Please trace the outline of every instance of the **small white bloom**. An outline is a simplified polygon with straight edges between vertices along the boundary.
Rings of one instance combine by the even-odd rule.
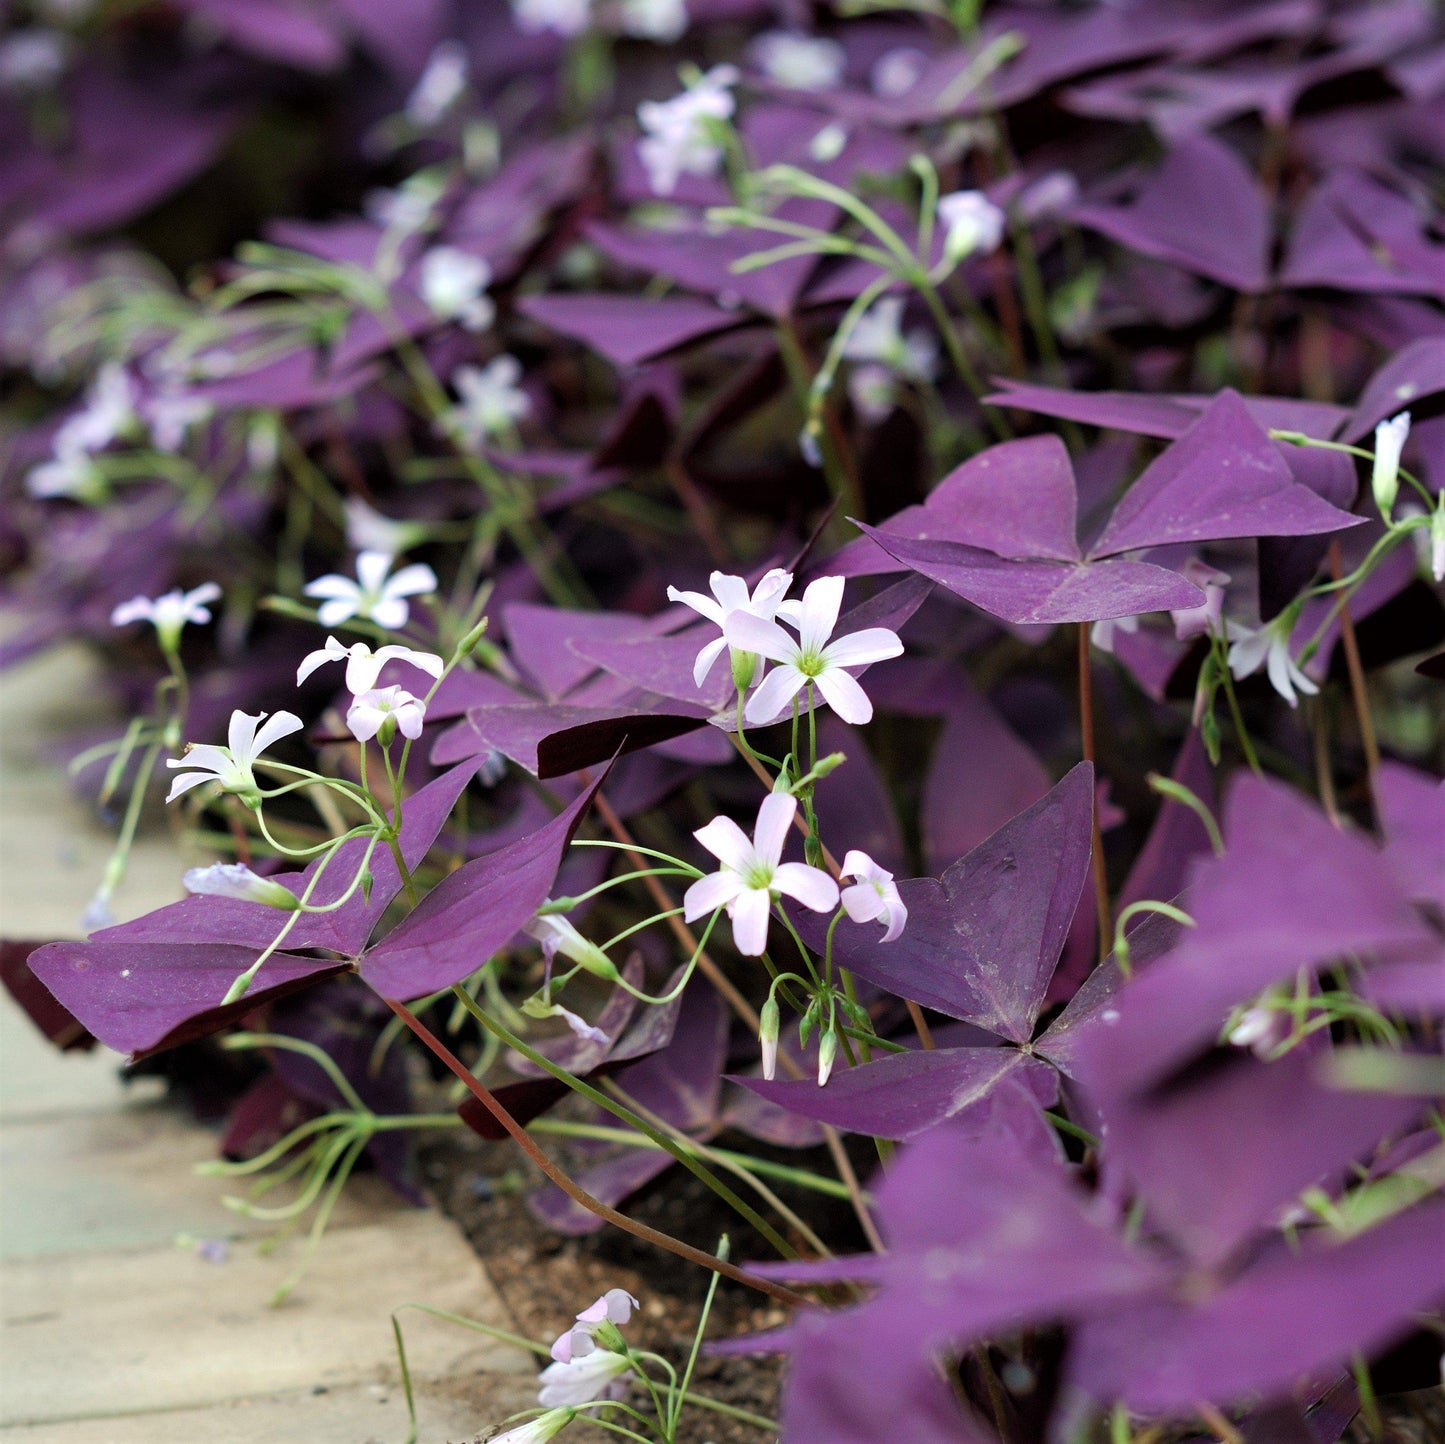
[[[778,624],[741,612],[732,613],[724,627],[730,646],[757,653],[779,664],[763,680],[746,705],[745,720],[764,725],[782,715],[794,697],[810,684],[841,719],[858,726],[871,720],[873,708],[864,690],[845,668],[863,666],[900,655],[904,648],[896,633],[884,628],[870,628],[830,641],[841,607],[845,578],[825,576],[812,582],[804,592],[798,621],[799,639],[794,641]]]
[[[54,84],[64,72],[70,50],[69,37],[54,30],[36,28],[19,31],[0,41],[0,91],[20,92],[42,90]]]
[[[539,1377],[542,1386],[538,1395],[539,1403],[547,1407],[577,1406],[600,1398],[620,1398],[625,1391],[627,1376],[631,1366],[626,1356],[602,1349],[597,1349],[583,1357],[567,1363],[554,1362],[542,1370]]]
[[[937,203],[937,217],[945,230],[944,255],[955,264],[970,255],[990,253],[1000,245],[1006,226],[1006,215],[982,191],[968,190],[941,196]]]
[[[1431,515],[1430,538],[1430,563],[1432,576],[1437,583],[1445,582],[1445,500],[1441,500]]]
[[[297,686],[319,667],[333,661],[346,660],[347,664],[345,678],[347,689],[355,696],[372,691],[386,662],[396,659],[406,662],[436,679],[440,678],[445,666],[442,657],[397,645],[386,645],[374,652],[366,643],[358,642],[347,647],[333,636],[328,636],[323,647],[308,654],[297,668]]]
[[[893,411],[897,389],[894,374],[887,366],[872,362],[852,365],[847,378],[847,390],[850,401],[862,420],[871,425],[880,424]]]
[[[905,300],[900,295],[880,298],[858,321],[843,344],[842,356],[851,361],[881,365],[900,376],[917,381],[928,381],[936,374],[938,358],[937,346],[930,333],[915,329],[905,337],[902,328]]]
[[[577,1416],[572,1408],[552,1409],[522,1424],[490,1437],[486,1444],[546,1444]]]
[[[719,171],[725,151],[715,138],[714,127],[730,121],[735,109],[735,99],[730,89],[740,78],[736,68],[727,64],[713,67],[682,93],[665,102],[642,102],[636,113],[645,136],[638,142],[638,153],[647,171],[654,194],[671,196],[681,175],[713,176]]]
[[[837,122],[826,125],[817,132],[809,143],[808,150],[810,157],[819,164],[827,164],[837,159],[843,152],[848,142],[848,130]]]
[[[218,863],[202,868],[191,868],[183,876],[184,887],[192,894],[224,897],[259,903],[287,911],[296,911],[301,905],[298,896],[278,882],[262,877],[242,863]]]
[[[469,67],[466,48],[455,40],[444,40],[434,48],[422,73],[404,105],[405,115],[418,127],[429,128],[437,124],[455,104],[466,89]]]
[[[113,626],[124,626],[136,621],[146,621],[154,624],[163,646],[172,650],[186,624],[202,624],[210,621],[212,615],[206,604],[221,598],[221,588],[213,582],[207,582],[185,593],[177,588],[153,600],[140,595],[116,606],[111,612],[110,621]]]
[[[214,410],[211,402],[173,383],[163,386],[143,402],[142,409],[154,444],[160,451],[175,452],[180,449],[190,428],[208,419]]]
[[[1171,611],[1177,640],[1186,640],[1220,630],[1222,606],[1226,588],[1231,580],[1230,575],[1214,569],[1196,557],[1190,557],[1180,569],[1180,574],[1205,592],[1206,601],[1198,607]]]
[[[380,743],[387,746],[397,730],[413,741],[421,735],[425,717],[425,702],[397,685],[384,688],[368,690],[354,698],[346,714],[347,727],[357,741],[366,742],[381,733]]]
[[[318,620],[323,627],[334,627],[353,617],[368,618],[382,628],[394,630],[406,625],[410,612],[407,597],[432,593],[437,589],[438,581],[432,569],[424,564],[412,564],[389,576],[393,557],[383,552],[363,551],[356,557],[357,580],[330,573],[310,582],[303,589],[305,595],[325,599],[318,610]]]
[[[1069,209],[1079,198],[1079,184],[1069,171],[1057,170],[1043,175],[1020,194],[1017,201],[1018,215],[1026,222],[1031,223],[1052,217]]]
[[[352,550],[382,552],[394,558],[424,538],[426,529],[420,523],[398,520],[385,516],[357,497],[348,497],[343,503],[347,544]]]
[[[1288,609],[1271,623],[1256,630],[1230,620],[1226,623],[1229,641],[1228,664],[1235,679],[1248,677],[1264,666],[1271,684],[1293,709],[1297,705],[1296,691],[1312,696],[1318,692],[1318,685],[1301,670],[1294,660],[1290,650],[1290,637],[1295,619],[1294,609]]]
[[[624,1289],[612,1288],[576,1317],[576,1322],[572,1328],[557,1337],[551,1349],[551,1355],[554,1360],[565,1364],[594,1352],[597,1347],[594,1337],[600,1324],[605,1321],[619,1328],[629,1321],[633,1310],[639,1307],[638,1300]]]
[[[512,0],[513,19],[518,28],[526,33],[550,32],[566,37],[576,36],[588,26],[591,0]]]
[[[881,942],[892,942],[900,936],[907,922],[907,909],[901,898],[893,875],[875,862],[864,851],[853,849],[846,854],[841,869],[843,878],[852,877],[857,881],[841,891],[841,904],[851,920],[858,923],[877,921],[883,924],[885,929]]]
[[[556,913],[543,913],[523,926],[523,931],[540,943],[549,971],[555,958],[559,953],[565,958],[601,978],[611,980],[618,976],[615,966],[600,948],[582,935],[566,918]]]
[[[786,88],[812,92],[827,90],[836,85],[842,77],[846,56],[843,46],[836,41],[825,37],[814,37],[782,31],[773,31],[761,35],[753,44],[752,53],[756,62],[769,79]]]
[[[1398,477],[1401,455],[1411,426],[1411,415],[1408,410],[1380,423],[1375,429],[1375,445],[1372,472],[1372,487],[1374,498],[1382,516],[1387,522],[1390,518],[1399,489]]]
[[[671,586],[666,589],[669,600],[689,607],[724,630],[729,617],[736,611],[745,611],[770,622],[781,610],[785,616],[796,616],[799,603],[784,601],[784,597],[793,580],[793,574],[775,567],[762,577],[750,595],[744,578],[715,571],[710,574],[709,582],[712,598],[694,591],[683,591]],[[694,662],[694,681],[701,688],[717,659],[728,645],[726,635],[721,635],[700,650]],[[741,657],[734,655],[735,674],[741,664]]]
[[[116,919],[111,905],[109,888],[103,884],[92,896],[82,914],[81,926],[89,934],[115,925]]]
[[[1233,1046],[1251,1049],[1257,1056],[1266,1057],[1288,1035],[1288,1016],[1268,1006],[1256,1005],[1246,1010],[1228,1034],[1228,1040]]]
[[[71,498],[96,502],[104,498],[107,489],[104,475],[86,451],[73,449],[56,455],[50,460],[32,467],[26,474],[25,487],[28,494],[38,499]]]
[[[103,364],[96,373],[82,408],[63,423],[56,433],[55,446],[58,455],[77,451],[92,452],[101,450],[134,428],[138,421],[135,383],[121,363],[111,361]]]
[[[430,224],[447,182],[438,173],[431,171],[418,171],[393,189],[374,189],[363,196],[363,208],[367,218],[393,232],[412,235]]]
[[[836,1057],[838,1042],[837,1032],[831,1026],[822,1035],[819,1046],[817,1082],[819,1087],[825,1086],[831,1074]]]
[[[688,26],[688,15],[685,0],[620,0],[619,11],[620,25],[623,33],[636,37],[670,44],[681,38]]]
[[[253,767],[260,753],[279,740],[303,728],[302,719],[287,711],[278,711],[260,726],[267,713],[251,715],[235,709],[230,718],[227,747],[208,744],[190,745],[181,759],[168,759],[166,765],[172,769],[189,769],[175,779],[165,801],[170,802],[200,784],[214,780],[220,782],[223,791],[238,795],[250,805],[260,801]]]
[[[453,246],[441,245],[430,248],[421,260],[419,271],[419,287],[424,301],[435,316],[442,320],[454,320],[470,331],[480,331],[490,324],[495,315],[495,308],[486,291],[492,280],[492,270],[484,259]]]
[[[1136,615],[1096,620],[1091,626],[1091,642],[1095,647],[1104,652],[1112,654],[1114,649],[1114,638],[1117,633],[1135,634],[1140,626],[1140,617]]]
[[[920,50],[910,47],[902,47],[887,52],[875,63],[870,75],[870,84],[875,95],[882,99],[899,99],[913,90],[921,78],[928,62],[928,57]]]
[[[762,801],[752,840],[730,819],[719,816],[693,834],[699,842],[723,864],[719,870],[692,883],[684,897],[684,917],[690,923],[724,906],[731,920],[735,944],[744,956],[760,956],[765,950],[773,898],[786,893],[813,911],[826,912],[837,906],[839,888],[828,874],[803,862],[780,863],[782,850],[796,811],[796,799],[785,793],[771,793]]]
[[[446,414],[443,424],[472,448],[478,448],[491,436],[504,433],[529,414],[531,405],[529,397],[519,384],[523,373],[520,362],[508,353],[494,358],[484,369],[465,364],[452,373],[451,383],[461,403]]]

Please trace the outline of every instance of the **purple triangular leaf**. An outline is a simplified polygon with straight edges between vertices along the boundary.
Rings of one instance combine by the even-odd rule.
[[[556,294],[525,297],[517,306],[520,311],[548,327],[580,340],[619,366],[635,366],[677,348],[747,323],[748,315],[729,312],[709,302],[683,297],[651,297],[603,294]]]

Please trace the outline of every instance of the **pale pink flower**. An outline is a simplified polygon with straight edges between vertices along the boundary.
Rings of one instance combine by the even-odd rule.
[[[718,571],[711,572],[709,579],[711,598],[699,592],[683,591],[671,586],[666,589],[669,600],[686,605],[725,631],[728,618],[738,612],[745,612],[770,622],[779,614],[798,616],[798,602],[784,602],[784,597],[793,580],[793,574],[776,567],[764,575],[750,594],[743,578]],[[694,681],[700,688],[717,659],[728,644],[724,634],[704,646],[697,655],[694,665]]]
[[[796,812],[796,799],[785,793],[771,793],[763,800],[751,840],[733,820],[720,816],[693,834],[699,842],[721,862],[721,868],[691,884],[684,897],[684,917],[690,923],[723,907],[731,918],[735,944],[744,956],[760,956],[765,950],[773,898],[786,893],[813,911],[830,912],[838,903],[838,886],[828,874],[805,863],[780,861],[787,833]]]
[[[345,684],[354,697],[373,690],[386,663],[392,660],[404,661],[435,678],[440,678],[445,664],[440,656],[397,645],[385,645],[374,652],[367,643],[357,642],[348,647],[333,636],[328,636],[323,647],[308,654],[298,666],[297,677],[298,686],[319,667],[333,661],[346,660]]]
[[[331,573],[316,579],[303,588],[305,595],[324,599],[318,611],[318,621],[325,627],[334,627],[353,617],[368,618],[384,629],[394,630],[406,625],[410,611],[406,598],[435,592],[439,583],[431,567],[421,564],[408,565],[393,575],[389,575],[393,560],[390,554],[377,551],[363,551],[356,557],[357,580]]]
[[[612,1288],[576,1317],[576,1322],[572,1328],[558,1336],[551,1349],[552,1358],[564,1364],[593,1353],[597,1346],[594,1338],[598,1325],[605,1321],[619,1328],[629,1321],[633,1310],[639,1307],[638,1300],[624,1289]]]
[[[345,716],[348,728],[357,741],[369,741],[385,727],[388,734],[381,739],[384,745],[396,729],[413,741],[421,735],[425,716],[425,702],[398,686],[389,687],[369,690],[355,697]]]
[[[885,930],[881,941],[887,943],[896,940],[903,931],[908,915],[892,873],[882,868],[863,851],[855,849],[846,853],[841,870],[841,876],[857,879],[852,885],[842,889],[840,898],[842,906],[851,920],[857,923],[881,922]]]

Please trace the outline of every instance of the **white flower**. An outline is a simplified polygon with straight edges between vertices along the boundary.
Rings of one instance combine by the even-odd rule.
[[[431,567],[421,564],[408,565],[389,577],[393,558],[387,552],[363,551],[356,558],[357,581],[335,574],[324,575],[303,587],[304,595],[325,599],[318,610],[318,620],[323,627],[334,627],[353,617],[369,618],[382,628],[394,630],[406,625],[411,610],[405,598],[434,592],[439,584]]]
[[[209,418],[214,408],[211,402],[200,396],[188,392],[174,382],[163,385],[143,402],[144,417],[149,427],[152,440],[158,449],[168,452],[178,451],[191,427]]]
[[[576,1325],[557,1337],[551,1349],[551,1355],[554,1360],[565,1364],[594,1352],[597,1347],[594,1336],[599,1326],[605,1321],[618,1328],[629,1321],[632,1311],[639,1307],[638,1300],[622,1288],[612,1288],[576,1317]]]
[[[544,958],[549,969],[558,954],[597,976],[609,980],[617,978],[616,967],[599,947],[584,937],[567,919],[556,913],[543,913],[524,925],[523,930],[541,944]]]
[[[518,28],[527,33],[551,32],[567,37],[575,36],[587,28],[591,0],[512,0],[513,19]]]
[[[1230,575],[1214,569],[1195,557],[1190,557],[1180,569],[1180,574],[1205,592],[1206,601],[1198,607],[1174,610],[1169,614],[1175,626],[1176,639],[1181,641],[1219,630],[1221,620],[1222,606],[1226,588],[1231,580]]]
[[[841,890],[841,903],[849,918],[858,923],[877,921],[884,925],[885,931],[881,941],[885,943],[894,941],[901,935],[907,920],[907,909],[900,896],[893,874],[882,868],[863,851],[854,849],[846,853],[841,870],[842,877],[855,877],[855,883]]]
[[[466,48],[454,40],[444,40],[435,47],[424,69],[404,105],[405,115],[418,127],[429,128],[439,122],[463,94],[467,84],[469,66]]]
[[[445,415],[444,424],[473,448],[480,447],[487,438],[508,430],[530,413],[530,399],[519,384],[522,374],[521,363],[508,353],[494,358],[484,369],[465,364],[452,373],[451,382],[460,399],[460,404]]]
[[[967,190],[941,196],[937,203],[937,215],[945,230],[944,255],[955,263],[974,253],[986,254],[996,249],[1002,240],[1006,224],[1005,213],[980,190]]]
[[[551,1410],[489,1439],[486,1444],[546,1444],[577,1416],[572,1408],[559,1408]]]
[[[715,138],[714,127],[731,120],[736,104],[730,88],[740,77],[736,68],[727,64],[713,67],[682,93],[665,102],[643,102],[638,108],[637,117],[645,134],[638,144],[638,153],[647,171],[652,190],[659,195],[672,195],[681,175],[715,176],[722,162],[724,150]]]
[[[101,500],[106,492],[105,476],[87,452],[74,449],[63,453],[58,453],[50,460],[32,467],[26,474],[25,487],[28,494],[38,499],[65,497],[87,500]]]
[[[786,88],[813,92],[826,90],[837,84],[842,75],[846,58],[844,48],[835,40],[774,30],[757,38],[752,47],[753,57],[769,79]]]
[[[844,343],[842,354],[849,361],[881,364],[897,374],[912,380],[927,381],[933,377],[937,368],[937,345],[926,331],[916,330],[904,336],[901,327],[905,301],[900,295],[880,298],[858,321]]]
[[[541,1371],[539,1378],[542,1384],[538,1396],[539,1404],[553,1408],[579,1405],[601,1398],[620,1398],[625,1391],[627,1375],[631,1366],[626,1356],[602,1349],[597,1349],[583,1357],[568,1363],[554,1362]]]
[[[871,362],[851,366],[847,381],[848,396],[854,408],[865,422],[875,425],[886,419],[893,409],[896,392],[894,373],[886,366]]]
[[[819,1088],[825,1086],[831,1074],[836,1057],[838,1042],[836,1030],[830,1027],[823,1033],[819,1044],[817,1080]]]
[[[355,697],[346,714],[347,727],[357,741],[366,742],[381,733],[380,743],[387,746],[397,729],[408,739],[415,740],[422,732],[425,715],[425,702],[397,685],[384,688],[368,690]]]
[[[116,606],[110,614],[111,625],[119,627],[138,621],[148,621],[154,625],[164,647],[173,648],[186,624],[201,624],[211,621],[211,613],[205,604],[215,601],[222,595],[220,587],[213,582],[207,582],[185,593],[177,588],[153,600],[140,595]]]
[[[376,188],[363,196],[363,208],[368,219],[392,232],[410,234],[421,230],[430,223],[446,184],[438,173],[430,171],[418,171],[393,189]]]
[[[218,896],[259,903],[288,911],[296,911],[301,905],[298,897],[278,882],[262,877],[242,863],[216,863],[207,867],[188,869],[183,876],[184,887],[192,894]]]
[[[885,628],[870,628],[829,641],[838,617],[845,583],[843,577],[823,577],[812,582],[804,592],[798,624],[799,639],[795,641],[779,625],[745,613],[733,613],[724,628],[731,646],[756,653],[780,664],[764,678],[745,708],[746,720],[759,725],[779,717],[794,697],[811,683],[842,720],[859,726],[872,719],[872,705],[859,683],[845,670],[900,656],[904,647],[896,634]]]
[[[297,668],[297,686],[319,667],[329,662],[345,659],[347,663],[345,678],[347,688],[355,697],[373,690],[386,663],[394,659],[407,662],[436,679],[440,678],[445,666],[442,657],[397,645],[386,645],[374,652],[366,643],[358,642],[347,647],[333,636],[328,636],[323,647],[308,654]]]
[[[53,30],[36,28],[19,31],[0,41],[0,91],[33,91],[49,87],[64,73],[70,49],[69,37]]]
[[[1278,619],[1256,630],[1230,620],[1226,624],[1229,641],[1228,666],[1236,680],[1248,677],[1264,666],[1271,684],[1293,709],[1297,705],[1296,691],[1312,696],[1318,692],[1318,685],[1301,670],[1290,653],[1290,637],[1296,617],[1295,609],[1288,609]]]
[[[1102,651],[1112,654],[1114,649],[1114,638],[1116,633],[1135,634],[1138,630],[1141,619],[1138,615],[1099,619],[1092,624],[1090,637],[1093,645]]]
[[[135,384],[121,363],[110,361],[100,367],[89,389],[84,406],[61,425],[55,436],[55,450],[59,456],[77,451],[92,452],[99,451],[133,428],[138,421]]]
[[[1411,414],[1407,411],[1381,422],[1375,429],[1375,444],[1372,471],[1372,487],[1374,498],[1382,516],[1389,521],[1398,492],[1399,484],[1398,475],[1401,456],[1411,425]]]
[[[1247,1009],[1227,1035],[1229,1043],[1240,1048],[1250,1048],[1257,1056],[1268,1057],[1275,1047],[1289,1034],[1289,1024],[1287,1015],[1270,1007],[1258,1004]]]
[[[192,788],[212,780],[219,781],[223,791],[236,794],[250,805],[259,803],[258,786],[252,769],[260,753],[279,740],[301,729],[303,725],[299,717],[287,711],[276,712],[257,730],[267,713],[249,715],[237,709],[233,711],[228,728],[228,746],[222,747],[209,744],[191,745],[181,759],[167,759],[167,768],[190,769],[175,779],[166,800],[171,802]]]
[[[1031,223],[1057,215],[1069,209],[1079,198],[1079,184],[1069,171],[1057,170],[1043,175],[1020,194],[1016,203],[1019,216],[1025,221]]]
[[[495,307],[485,292],[492,279],[492,270],[484,259],[453,246],[441,245],[430,248],[422,258],[419,270],[419,288],[424,301],[435,316],[442,320],[456,320],[468,331],[480,331],[490,324],[495,314]]]
[[[415,522],[395,520],[380,513],[359,498],[349,497],[343,502],[346,542],[353,550],[382,552],[395,557],[425,537],[425,526]]]
[[[719,870],[692,883],[684,897],[684,917],[690,923],[724,906],[732,922],[734,942],[744,956],[760,956],[765,950],[773,898],[786,893],[813,911],[829,911],[838,904],[838,887],[827,873],[801,862],[780,863],[783,846],[796,811],[796,799],[786,793],[771,793],[762,801],[752,840],[730,818],[718,817],[694,833],[697,840],[723,864]]]
[[[870,84],[875,95],[882,99],[899,99],[913,90],[920,80],[928,62],[928,58],[924,52],[912,47],[902,47],[887,52],[875,63],[870,75]]]
[[[796,616],[799,603],[784,601],[784,597],[793,580],[793,574],[775,567],[762,577],[750,595],[744,578],[715,571],[710,574],[709,581],[712,597],[693,591],[683,591],[671,586],[666,589],[669,600],[689,607],[722,629],[733,612],[744,611],[770,622],[781,611],[788,616]],[[717,659],[728,643],[724,634],[704,646],[697,655],[694,665],[694,681],[700,688]],[[741,657],[734,655],[734,672],[738,670]],[[751,671],[743,685],[751,682]]]
[[[633,36],[671,44],[684,34],[689,23],[685,0],[620,0],[619,15],[622,32]]]

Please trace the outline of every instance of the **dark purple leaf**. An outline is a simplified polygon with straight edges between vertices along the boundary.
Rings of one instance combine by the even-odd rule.
[[[52,1044],[63,1050],[87,1050],[94,1047],[95,1038],[74,1015],[53,996],[30,969],[27,959],[44,945],[38,942],[0,939],[0,978],[11,997]]]
[[[512,659],[529,675],[545,700],[554,701],[564,696],[596,670],[596,665],[582,657],[572,648],[572,642],[606,641],[648,634],[647,620],[624,613],[575,611],[515,601],[502,608],[502,621]]]
[[[1382,830],[1386,838],[1385,858],[1406,895],[1420,901],[1432,901],[1445,913],[1445,782],[1388,760],[1381,765],[1376,784],[1376,798]]]
[[[606,294],[557,294],[526,297],[519,304],[519,311],[546,326],[583,342],[620,367],[634,366],[691,343],[736,328],[750,319],[707,302],[684,297],[651,298]]]
[[[1376,371],[1365,388],[1341,436],[1347,442],[1363,444],[1380,422],[1445,392],[1445,340],[1427,336],[1406,346]]]
[[[546,900],[572,836],[603,778],[599,776],[569,807],[535,833],[452,871],[381,943],[366,954],[359,965],[363,977],[381,996],[403,1000],[434,993],[467,977],[507,944]]]

